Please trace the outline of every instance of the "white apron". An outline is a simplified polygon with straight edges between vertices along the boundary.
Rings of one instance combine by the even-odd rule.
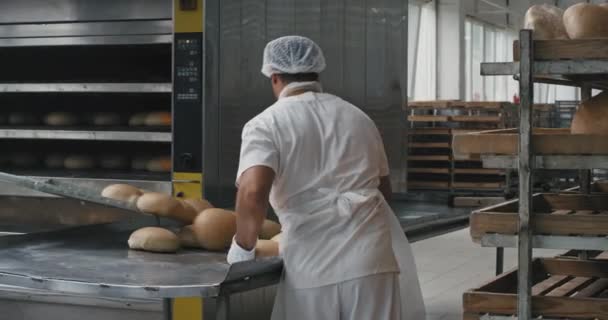
[[[396,216],[388,204],[377,189],[366,189],[337,193],[327,189],[320,189],[319,193],[328,194],[325,198],[317,200],[327,203],[330,206],[336,206],[336,214],[346,214],[354,208],[364,205],[368,201],[375,199],[379,196],[382,198],[382,206],[384,206],[385,218],[390,226],[391,240],[394,254],[400,270],[399,279],[400,294],[401,300],[402,320],[421,320],[426,319],[426,313],[418,278],[417,270],[411,247]],[[281,284],[279,290],[275,304],[281,304]],[[312,203],[299,203],[304,208]],[[275,305],[275,309],[282,309],[281,305]],[[277,211],[278,216],[281,217],[280,211]],[[284,236],[289,237],[286,233]],[[285,241],[290,241],[284,238]]]

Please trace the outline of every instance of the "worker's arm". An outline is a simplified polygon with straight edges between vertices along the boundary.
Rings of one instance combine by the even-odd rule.
[[[255,259],[255,248],[262,225],[265,219],[268,207],[269,196],[275,174],[273,170],[265,166],[254,166],[244,171],[239,180],[236,209],[236,217],[237,231],[227,257],[229,263],[233,263]]]
[[[392,188],[389,176],[382,176],[384,177],[380,177],[380,183],[378,188],[383,195],[384,197],[387,201],[391,200],[392,196]]]
[[[243,248],[247,250],[254,248],[263,223],[266,217],[268,206],[269,196],[275,174],[273,170],[264,166],[255,166],[245,171],[241,177],[237,195],[236,207],[237,225],[237,232],[235,238],[236,242]]]

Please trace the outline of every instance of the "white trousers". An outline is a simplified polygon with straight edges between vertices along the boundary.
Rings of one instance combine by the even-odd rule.
[[[399,284],[399,278],[397,273],[384,273],[360,278],[332,285],[315,288],[305,289],[289,288],[283,280],[279,285],[271,320],[401,320],[401,304]]]

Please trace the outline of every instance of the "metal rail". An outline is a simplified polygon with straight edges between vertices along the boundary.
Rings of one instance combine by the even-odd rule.
[[[537,169],[569,170],[574,169],[583,169],[587,170],[601,168],[608,168],[608,156],[602,155],[537,155],[532,157],[534,166]],[[517,169],[519,165],[519,157],[516,155],[483,155],[481,156],[484,167],[493,168],[504,168]]]
[[[172,136],[170,132],[156,132],[134,131],[110,131],[56,130],[17,129],[0,129],[0,139],[35,139],[58,140],[84,140],[107,141],[119,141],[142,142],[172,142]]]
[[[172,83],[2,83],[0,86],[0,92],[10,93],[15,92],[88,92],[111,93],[152,93],[157,92],[164,93],[168,93],[172,92]]]

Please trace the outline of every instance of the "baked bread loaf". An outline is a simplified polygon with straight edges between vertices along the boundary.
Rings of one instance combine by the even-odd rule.
[[[564,13],[563,20],[566,31],[571,39],[583,39],[604,38],[608,38],[608,4],[603,4],[599,5],[586,3],[578,3],[568,8]]]
[[[260,234],[260,238],[263,239],[268,240],[272,238],[281,232],[281,225],[271,220],[266,219],[263,224],[262,227]]]
[[[236,232],[236,216],[230,211],[222,209],[212,208],[202,211],[196,218],[193,225],[193,230],[200,245],[207,250],[219,251],[224,250],[229,247]]]
[[[75,114],[66,112],[53,112],[46,115],[44,119],[44,124],[51,126],[73,126],[78,124],[78,118]]]
[[[608,91],[605,91],[588,100],[581,103],[573,118],[571,125],[571,134],[591,134],[608,135]]]
[[[534,39],[539,40],[564,39],[568,39],[568,35],[564,26],[564,21],[563,19],[564,11],[557,7],[545,4],[533,5],[526,12],[524,20],[524,28],[534,30]]]
[[[66,157],[64,161],[64,167],[67,169],[80,170],[93,169],[96,165],[95,160],[93,157],[85,155],[72,155]]]
[[[199,213],[194,208],[184,202],[177,199],[168,194],[154,192],[144,193],[137,201],[137,208],[143,212],[173,219],[188,224],[192,224],[192,223]]]
[[[145,116],[144,123],[145,126],[170,126],[172,125],[172,121],[171,112],[151,112]]]
[[[136,187],[130,185],[124,184],[115,184],[107,186],[103,189],[101,195],[106,198],[127,202],[136,205],[137,201],[143,194],[142,190]]]
[[[270,240],[258,240],[256,246],[255,250],[256,254],[256,258],[265,257],[274,257],[279,255],[279,246],[278,242]]]
[[[281,241],[282,237],[282,233],[280,233],[271,238],[271,240],[279,243]]]
[[[144,227],[133,232],[128,240],[128,244],[131,249],[163,253],[176,253],[179,249],[179,239],[174,233],[166,229],[155,227]]]
[[[150,171],[151,172],[169,172],[171,171],[172,163],[170,158],[168,157],[159,157],[161,158],[157,158],[149,160],[146,165],[146,170]]]
[[[182,201],[187,205],[191,207],[199,213],[207,209],[214,208],[214,207],[211,203],[204,199],[194,199],[191,198],[187,199],[179,199]]]
[[[178,239],[179,237],[180,244],[182,247],[191,248],[201,248],[201,246],[198,241],[197,239],[192,225],[188,225],[183,227],[178,234]]]

